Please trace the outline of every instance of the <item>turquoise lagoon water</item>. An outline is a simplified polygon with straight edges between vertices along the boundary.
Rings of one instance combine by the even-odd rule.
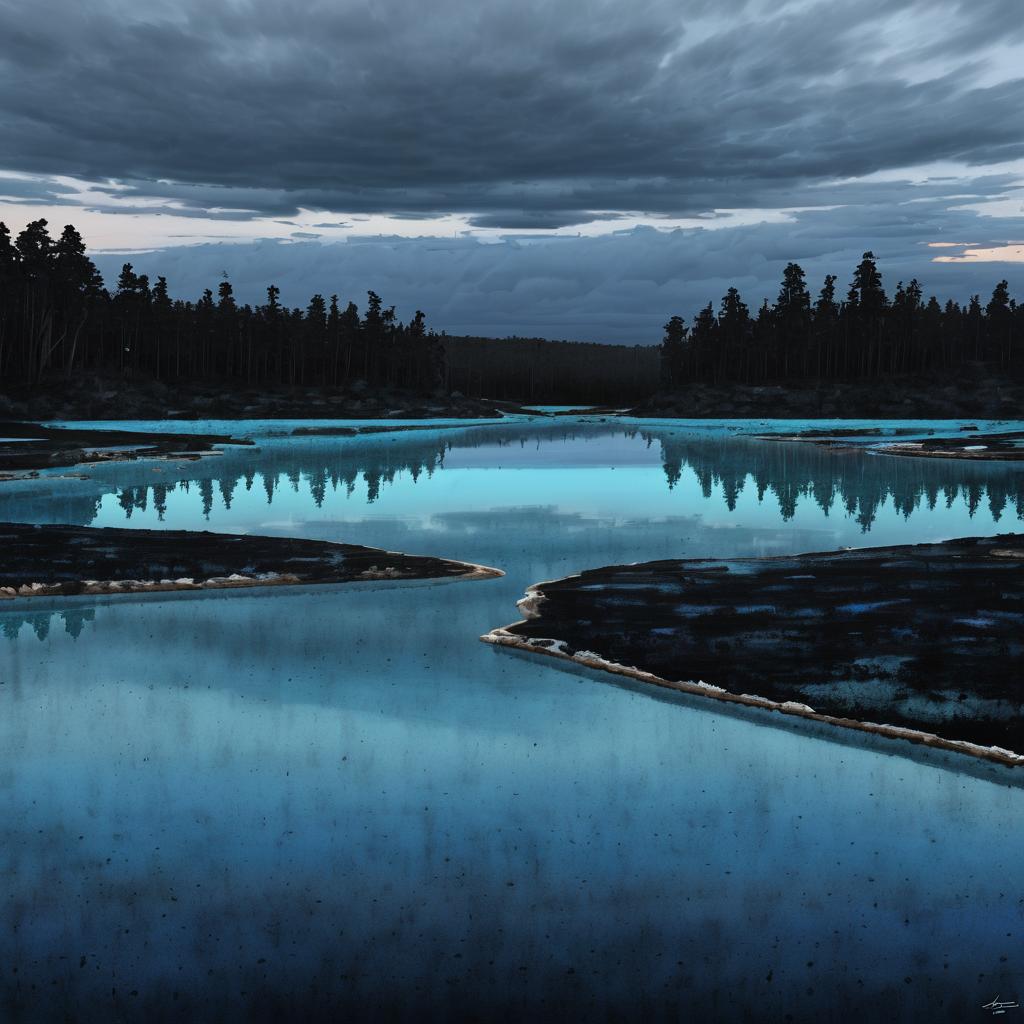
[[[515,603],[529,584],[601,564],[693,555],[773,554],[1024,530],[1024,471],[1017,467],[887,457],[748,439],[763,423],[703,425],[528,420],[377,437],[289,439],[290,423],[191,424],[255,437],[257,445],[198,462],[139,462],[90,468],[86,480],[51,474],[0,489],[0,520],[315,536],[476,561],[506,570],[502,580],[21,603],[0,607],[1,857],[0,1018],[13,1020],[386,1019],[543,1019],[848,1020],[854,1011],[882,1020],[973,1020],[993,997],[1024,998],[1024,878],[1019,827],[1024,793],[1009,772],[898,743],[844,734],[636,687],[481,645],[479,634],[517,618]]]

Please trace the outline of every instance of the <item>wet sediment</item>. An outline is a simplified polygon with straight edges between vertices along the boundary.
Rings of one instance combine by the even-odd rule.
[[[0,600],[60,595],[129,593],[390,580],[473,579],[500,576],[502,572],[475,564],[427,556],[408,555],[370,547],[313,540],[189,531],[143,530],[52,525],[0,524]]]
[[[813,428],[789,434],[760,433],[752,436],[759,440],[782,442],[808,443],[834,450],[855,450],[878,454],[908,457],[954,459],[970,461],[1024,462],[1024,431],[1014,430],[978,434],[976,426],[964,426],[956,436],[934,436],[936,431],[913,428],[865,428],[843,429]]]
[[[45,426],[37,423],[10,421],[0,423],[0,480],[21,478],[45,469],[70,467],[78,465],[154,458],[197,459],[218,453],[218,445],[252,446],[251,440],[222,435],[153,432]]]
[[[714,560],[675,560],[601,568],[533,587],[520,605],[524,620],[484,635],[484,641],[572,660],[678,690],[967,753],[1018,767],[1024,760],[1024,534],[969,538],[937,544],[865,549],[781,557]]]

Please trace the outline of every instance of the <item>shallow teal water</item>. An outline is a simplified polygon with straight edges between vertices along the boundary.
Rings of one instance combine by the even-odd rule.
[[[838,453],[735,436],[758,423],[683,430],[656,423],[524,422],[358,439],[287,439],[282,423],[218,426],[253,433],[259,446],[188,464],[145,462],[97,467],[82,481],[51,475],[0,490],[0,520],[289,533],[462,558],[504,568],[503,580],[20,604],[0,610],[0,821],[3,862],[0,1008],[12,1019],[53,1019],[71,1008],[83,1019],[332,1018],[346,1009],[450,1020],[474,1006],[487,1018],[527,1019],[557,1015],[665,1019],[849,1019],[851,1009],[885,1020],[971,1020],[993,996],[1023,995],[1024,876],[1018,831],[1024,793],[997,770],[898,744],[799,726],[581,675],[479,644],[479,633],[516,619],[515,601],[530,583],[601,564],[665,557],[755,554],[929,540],[1023,529],[1024,473],[1019,468]]]

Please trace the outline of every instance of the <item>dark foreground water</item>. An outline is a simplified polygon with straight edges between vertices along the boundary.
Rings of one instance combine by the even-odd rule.
[[[763,554],[930,540],[1024,529],[1024,468],[846,454],[737,438],[737,425],[699,430],[646,424],[522,423],[360,439],[273,439],[283,424],[246,424],[260,447],[188,464],[142,462],[93,469],[88,480],[41,479],[0,489],[0,520],[290,533],[479,561],[507,571],[500,581],[0,604],[0,1020],[7,1020],[608,1019],[961,1021],[987,1018],[991,999],[1024,999],[1024,792],[1007,771],[891,742],[795,724],[571,672],[480,644],[478,634],[517,618],[515,603],[529,583],[603,564],[664,557]]]

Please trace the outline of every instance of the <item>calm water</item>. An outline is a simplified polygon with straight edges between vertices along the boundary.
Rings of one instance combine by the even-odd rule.
[[[479,644],[478,634],[517,618],[515,602],[528,584],[600,564],[692,555],[745,555],[917,541],[1024,529],[1024,468],[894,458],[743,439],[758,423],[696,428],[557,420],[478,426],[358,439],[287,439],[288,424],[195,424],[255,436],[258,445],[199,462],[104,465],[78,481],[49,476],[0,488],[0,520],[295,534],[461,558],[504,568],[503,580],[101,600],[83,598],[0,608],[1,1020],[344,1019],[344,1010],[376,1008],[376,1018],[456,1019],[474,1006],[482,1019],[789,1019],[974,1020],[993,997],[1024,999],[1024,871],[1020,833],[1024,791],[995,769],[881,740],[844,735],[617,684]]]

